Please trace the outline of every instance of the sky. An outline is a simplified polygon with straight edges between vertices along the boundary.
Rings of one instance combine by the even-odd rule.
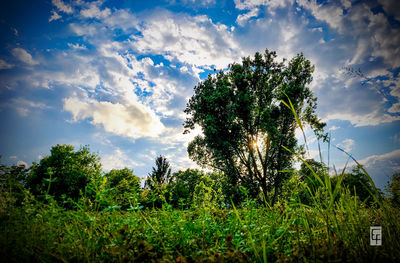
[[[355,164],[344,154],[333,146],[338,146],[351,154],[366,168],[378,187],[384,188],[393,172],[400,172],[400,3],[396,0],[363,1],[251,0],[158,0],[137,1],[117,0],[111,1],[59,0],[31,1],[27,0],[5,0],[0,3],[0,146],[1,162],[8,164],[31,164],[49,154],[51,146],[58,144],[70,144],[77,148],[86,145],[100,156],[104,171],[128,167],[141,178],[150,173],[156,157],[162,153],[170,161],[173,171],[198,167],[188,158],[186,146],[200,132],[199,128],[183,136],[184,110],[196,84],[218,69],[226,70],[229,64],[268,49],[277,52],[278,59],[290,59],[300,52],[315,66],[311,88],[318,100],[317,114],[327,125],[325,130],[331,134],[331,147],[321,142],[322,159],[340,172],[348,160],[350,166]],[[318,141],[308,128],[306,134],[310,150],[307,156],[319,160]],[[304,143],[301,133],[297,133],[299,143]]]

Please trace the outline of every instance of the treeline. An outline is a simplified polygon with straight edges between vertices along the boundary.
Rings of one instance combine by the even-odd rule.
[[[3,206],[10,202],[20,206],[28,196],[44,202],[49,199],[55,200],[58,204],[69,209],[74,209],[83,204],[94,210],[138,210],[146,208],[159,208],[166,207],[182,209],[197,208],[228,208],[233,205],[240,206],[250,200],[262,203],[266,200],[262,192],[257,196],[251,196],[250,192],[245,183],[237,185],[230,184],[229,178],[222,172],[205,172],[195,169],[187,169],[172,173],[170,165],[167,159],[161,155],[156,158],[154,167],[145,180],[143,188],[141,187],[140,178],[135,175],[133,170],[128,168],[120,169],[114,169],[108,172],[102,170],[99,155],[90,152],[88,145],[76,150],[70,145],[56,145],[51,148],[50,155],[45,157],[38,163],[34,162],[29,168],[15,165],[9,167],[5,165],[0,165],[0,188]],[[375,200],[384,198],[383,192],[375,190],[372,182],[358,166],[349,173],[345,173],[328,178],[327,167],[323,164],[312,159],[304,162],[299,170],[286,171],[292,175],[285,182],[278,197],[278,203],[285,203],[294,201],[309,205],[313,204],[313,198],[325,199],[330,197],[325,186],[328,181],[333,191],[338,183],[347,188],[350,193],[368,206],[373,205]],[[388,198],[394,206],[400,206],[400,174],[394,174],[391,182],[387,188],[392,195]]]

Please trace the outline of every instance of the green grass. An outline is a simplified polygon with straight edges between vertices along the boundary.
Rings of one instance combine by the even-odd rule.
[[[333,190],[339,196],[334,203],[330,198],[321,199],[315,198],[314,204],[310,206],[304,205],[295,200],[270,207],[249,201],[247,205],[240,208],[226,209],[200,209],[192,210],[158,209],[131,211],[92,211],[89,206],[81,205],[77,210],[67,210],[59,206],[53,200],[45,204],[27,199],[22,206],[16,207],[11,200],[3,200],[0,212],[0,257],[9,262],[93,262],[104,261],[119,262],[123,261],[146,262],[327,262],[347,261],[352,262],[394,262],[400,258],[400,212],[383,201],[377,202],[373,207],[367,207],[357,199],[351,196],[347,190],[342,188]],[[369,226],[382,225],[383,233],[383,245],[379,247],[369,246]]]

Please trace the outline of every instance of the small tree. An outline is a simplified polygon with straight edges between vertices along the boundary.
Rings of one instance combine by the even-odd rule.
[[[157,186],[165,185],[169,182],[171,175],[171,170],[170,165],[166,158],[161,155],[156,158],[155,162],[157,167],[153,167],[152,173],[149,174],[147,179],[145,182],[145,187],[150,188],[148,189],[153,190],[157,188]]]
[[[49,194],[55,197],[56,200],[60,200],[62,195],[77,200],[80,195],[80,193],[85,191],[85,188],[91,180],[94,180],[100,176],[101,170],[100,158],[96,154],[90,153],[89,146],[81,147],[78,151],[74,151],[74,147],[70,145],[56,145],[51,148],[50,155],[43,158],[39,164],[34,163],[27,178],[27,183],[33,194],[37,195],[44,194]]]
[[[168,190],[170,193],[170,201],[174,206],[183,208],[184,207],[188,207],[192,204],[193,200],[193,194],[195,190],[196,185],[200,183],[201,179],[204,174],[203,172],[196,169],[188,169],[184,171],[179,171],[173,174],[171,178],[170,182],[168,186]]]
[[[156,167],[152,167],[152,173],[149,174],[145,182],[145,188],[149,189],[150,191],[148,195],[149,199],[153,206],[159,207],[168,200],[166,196],[167,192],[166,187],[170,180],[171,176],[171,171],[170,164],[164,156],[160,155],[155,159]]]
[[[106,179],[106,184],[107,190],[111,193],[111,197],[116,203],[118,205],[124,208],[130,207],[128,205],[136,206],[139,198],[140,178],[134,175],[132,170],[127,168],[122,169],[114,169],[109,172],[105,174]]]
[[[24,186],[27,174],[29,170],[25,166],[21,165],[16,165],[8,166],[0,163],[0,214],[4,208],[8,205],[14,206],[17,205],[21,205],[26,195],[27,190]]]
[[[342,185],[348,188],[351,194],[359,197],[361,201],[362,201],[369,205],[375,201],[375,197],[380,199],[384,194],[377,188],[378,192],[375,191],[375,188],[364,172],[358,166],[353,168],[351,173],[347,173],[343,174]]]
[[[193,199],[193,204],[192,202],[193,207],[198,208],[214,208],[220,203],[222,196],[222,192],[221,188],[215,186],[215,181],[210,177],[206,175],[203,175],[200,181],[196,186],[194,190]]]

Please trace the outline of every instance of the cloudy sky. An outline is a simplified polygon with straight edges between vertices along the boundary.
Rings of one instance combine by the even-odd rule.
[[[327,124],[333,144],[346,150],[366,166],[378,186],[384,186],[393,172],[400,171],[400,3],[396,0],[361,1],[253,0],[168,0],[126,1],[45,0],[41,1],[8,0],[0,2],[0,151],[2,162],[7,164],[37,161],[49,153],[50,147],[57,144],[87,145],[101,156],[104,169],[130,167],[141,178],[151,171],[156,155],[163,154],[168,158],[174,171],[196,166],[187,158],[186,145],[199,131],[186,135],[182,134],[185,116],[183,111],[195,85],[215,69],[226,69],[228,64],[267,48],[276,51],[280,59],[291,58],[301,51],[316,66],[311,87],[318,99],[318,114]],[[329,153],[331,163],[340,170],[349,158],[332,146]],[[309,131],[310,156],[318,159],[317,142]],[[328,157],[327,144],[321,144],[322,157],[326,163]],[[361,69],[361,73],[351,73],[343,68]]]

